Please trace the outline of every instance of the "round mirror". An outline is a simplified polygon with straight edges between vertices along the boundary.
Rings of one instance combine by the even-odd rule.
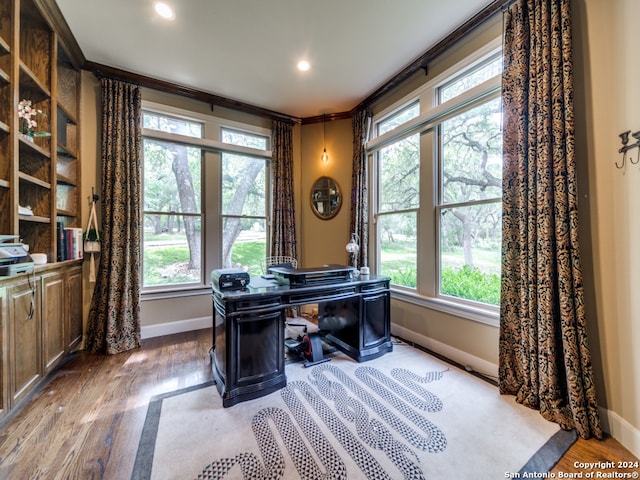
[[[324,176],[316,180],[311,191],[311,204],[314,214],[318,217],[325,220],[333,217],[339,212],[342,201],[341,192],[338,184],[334,179]]]

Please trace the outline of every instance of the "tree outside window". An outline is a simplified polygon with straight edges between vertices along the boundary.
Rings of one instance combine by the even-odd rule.
[[[262,274],[262,265],[267,253],[267,163],[265,159],[229,153],[222,153],[222,174],[223,264],[224,268],[240,268],[255,275]],[[264,150],[268,148],[268,138],[262,136],[225,128],[222,128],[222,142]]]
[[[235,129],[220,128],[218,140],[230,145],[229,150],[209,147],[200,140],[204,137],[204,123],[163,113],[143,111],[143,127],[148,133],[143,139],[143,220],[143,288],[167,287],[180,288],[204,285],[204,247],[208,248],[208,264],[242,269],[258,275],[266,254],[268,189],[267,184],[267,159],[232,152],[237,146],[266,151],[269,145],[269,137]],[[220,192],[220,199],[213,202],[218,207],[203,211],[202,202],[204,161],[206,149],[220,154],[207,156],[208,168],[220,167],[219,184],[206,186],[212,198],[216,197],[214,191]],[[205,239],[203,228],[206,217],[208,225],[221,225],[210,232],[221,235],[219,239]],[[155,138],[149,130],[164,132],[162,139]],[[189,136],[195,140],[190,145]]]
[[[143,138],[143,287],[169,285],[202,284],[202,235],[201,180],[202,150],[197,147]],[[203,131],[203,124],[148,112],[143,112],[143,128],[201,138]]]
[[[374,160],[374,214],[377,269],[380,273],[390,277],[393,285],[414,289],[418,294],[497,306],[500,298],[502,165],[502,116],[498,85],[502,66],[502,55],[498,52],[459,70],[440,83],[433,82],[411,95],[419,98],[376,122],[376,136],[386,135],[379,143],[373,142]]]

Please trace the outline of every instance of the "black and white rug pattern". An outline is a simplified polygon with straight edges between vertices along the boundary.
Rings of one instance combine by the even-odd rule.
[[[401,353],[394,352],[361,365],[339,354],[330,361],[307,369],[295,364],[287,364],[288,386],[278,392],[223,410],[215,385],[207,384],[202,389],[190,388],[177,395],[164,395],[151,402],[137,456],[132,479],[194,478],[210,480],[235,479],[362,479],[491,478],[518,471],[558,431],[557,427],[522,410],[521,406],[502,399],[493,386],[474,377],[466,388],[468,374],[403,344]],[[522,429],[512,427],[506,432],[496,431],[491,415],[500,415],[505,406],[514,407],[516,412],[504,411],[502,420],[523,420]],[[563,440],[542,464],[536,464],[536,468],[550,468],[572,442]],[[515,459],[508,456],[507,445],[515,445]],[[513,438],[513,432],[521,432],[525,439]],[[494,406],[491,398],[496,396],[499,404]],[[472,431],[461,431],[467,423]],[[477,417],[487,412],[485,421]],[[466,412],[459,407],[469,404]]]
[[[358,367],[355,371],[356,378],[371,388],[388,403],[384,404],[334,365],[322,364],[311,369],[309,381],[293,381],[280,392],[290,412],[274,408],[261,409],[252,419],[252,428],[265,465],[253,453],[243,452],[234,457],[217,460],[205,468],[198,478],[216,480],[224,478],[235,465],[240,465],[244,479],[283,478],[285,465],[283,453],[279,448],[270,425],[274,425],[300,477],[304,479],[319,478],[347,479],[347,471],[341,456],[333,447],[331,441],[322,432],[310,413],[310,407],[338,441],[343,451],[350,456],[367,479],[391,479],[371,451],[378,451],[392,462],[406,479],[425,479],[411,447],[435,453],[446,449],[446,437],[439,428],[422,415],[418,411],[436,412],[442,409],[442,402],[433,394],[419,385],[442,378],[443,372],[428,372],[426,376],[420,377],[407,370],[396,368],[391,371],[392,379],[373,367]],[[295,427],[296,422],[299,426],[315,453],[311,452]],[[353,424],[357,433],[355,436],[345,423]],[[403,440],[396,439],[389,428],[399,433]],[[371,416],[367,407],[378,416]],[[321,466],[313,459],[318,458]]]

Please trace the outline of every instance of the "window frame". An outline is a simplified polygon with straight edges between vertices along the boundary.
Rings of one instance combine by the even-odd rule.
[[[379,175],[376,157],[379,150],[415,133],[420,133],[420,204],[418,218],[417,285],[416,289],[395,285],[391,285],[392,297],[417,305],[494,326],[499,325],[499,307],[440,294],[440,218],[437,210],[440,184],[440,161],[438,150],[438,125],[463,111],[501,96],[501,79],[499,74],[445,102],[438,104],[438,89],[459,77],[465,72],[470,72],[502,52],[502,40],[497,37],[420,87],[375,115],[372,120],[372,138],[366,143],[365,148],[370,168],[370,219],[371,229],[369,249],[371,253],[370,263],[380,272],[380,258],[379,235],[377,224],[379,214],[377,192]],[[420,102],[420,114],[413,119],[377,137],[377,125],[416,101]]]
[[[142,128],[142,139],[148,139],[200,148],[203,154],[202,161],[201,191],[202,239],[202,283],[176,284],[145,287],[141,287],[141,294],[144,300],[171,298],[203,294],[210,291],[209,280],[211,271],[222,267],[222,228],[223,224],[222,205],[222,154],[226,152],[239,155],[265,159],[266,177],[266,227],[267,251],[270,247],[271,229],[272,193],[271,183],[272,135],[270,129],[250,124],[235,121],[142,99],[142,111],[203,123],[204,138],[199,138]],[[221,140],[223,129],[264,137],[268,140],[265,150],[225,143]],[[141,212],[144,213],[144,197],[141,196]]]

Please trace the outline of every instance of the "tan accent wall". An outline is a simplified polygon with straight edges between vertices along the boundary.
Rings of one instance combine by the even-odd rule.
[[[320,161],[323,150],[323,124],[319,123],[302,126],[301,157],[301,179],[297,193],[301,201],[301,208],[298,212],[301,226],[300,244],[301,248],[300,260],[303,267],[312,267],[327,264],[346,264],[349,259],[345,248],[350,238],[350,206],[352,155],[352,131],[351,120],[326,121],[326,147],[329,158],[327,164]],[[337,215],[329,220],[320,219],[313,213],[310,201],[312,187],[317,179],[326,175],[337,181],[342,193],[342,205]]]

